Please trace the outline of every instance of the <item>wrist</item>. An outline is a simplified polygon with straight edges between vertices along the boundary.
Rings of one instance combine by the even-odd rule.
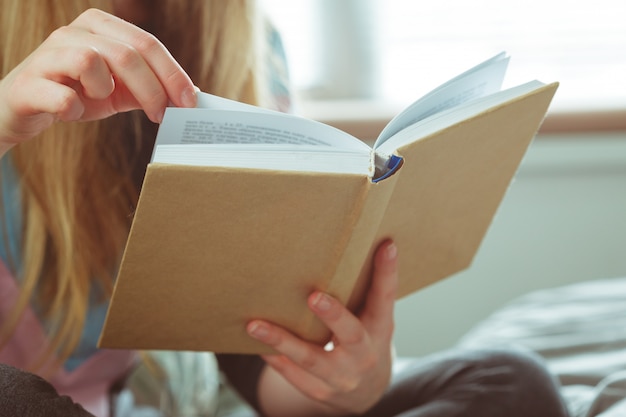
[[[310,398],[306,396],[289,383],[278,373],[271,367],[266,365],[260,376],[258,389],[259,405],[264,415],[275,417],[311,417],[315,416],[334,417],[343,417],[351,415],[351,414],[338,410],[328,405]]]

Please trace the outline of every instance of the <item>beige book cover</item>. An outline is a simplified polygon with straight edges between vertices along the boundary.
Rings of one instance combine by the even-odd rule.
[[[410,136],[418,133],[404,129],[405,138],[394,153],[403,159],[398,171],[376,183],[369,174],[297,171],[215,166],[196,166],[153,162],[149,164],[100,342],[103,348],[190,350],[241,353],[269,352],[267,347],[247,336],[245,326],[250,319],[261,318],[280,324],[301,337],[322,344],[328,340],[328,332],[308,309],[306,299],[313,290],[328,291],[356,311],[367,289],[373,251],[386,237],[396,240],[400,253],[400,298],[469,267],[529,145],[544,118],[558,84],[540,86],[490,106],[469,117],[430,131],[426,136]]]

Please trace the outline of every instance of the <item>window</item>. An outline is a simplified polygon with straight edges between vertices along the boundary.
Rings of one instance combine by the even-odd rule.
[[[501,51],[509,52],[511,59],[505,87],[537,78],[545,82],[560,81],[561,85],[551,109],[569,111],[626,110],[626,27],[623,23],[626,10],[623,0],[598,0],[591,2],[532,0],[521,2],[504,2],[497,0],[430,2],[406,0],[301,0],[294,2],[283,0],[265,0],[266,9],[283,35],[295,87],[306,100],[366,99],[394,103],[399,107],[406,105],[442,82],[469,67]]]

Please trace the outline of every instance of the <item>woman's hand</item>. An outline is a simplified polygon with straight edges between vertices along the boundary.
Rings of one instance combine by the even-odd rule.
[[[259,384],[259,401],[265,413],[271,416],[344,415],[363,412],[372,407],[381,397],[388,385],[390,379],[392,355],[393,313],[397,284],[397,258],[395,245],[388,240],[379,247],[375,256],[372,284],[362,311],[357,318],[335,299],[323,293],[315,292],[309,297],[309,306],[333,333],[334,348],[328,351],[319,346],[303,341],[284,329],[266,322],[257,320],[251,322],[248,327],[250,335],[274,348],[280,354],[263,356],[268,365],[261,376]]]
[[[193,83],[167,50],[154,36],[123,20],[99,10],[92,9],[83,13],[69,25],[56,30],[29,56],[0,81],[0,151],[36,135],[48,127],[56,120],[70,121],[103,119],[116,113],[141,108],[152,121],[160,122],[168,102],[181,107],[195,107],[196,99]]]

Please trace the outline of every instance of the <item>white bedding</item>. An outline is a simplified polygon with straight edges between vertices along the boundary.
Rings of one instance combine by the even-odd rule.
[[[460,341],[460,345],[468,347],[501,344],[520,344],[537,352],[545,358],[549,368],[561,381],[562,391],[573,417],[621,417],[626,416],[626,278],[613,278],[582,283],[531,293],[516,300],[494,314],[471,331]]]

